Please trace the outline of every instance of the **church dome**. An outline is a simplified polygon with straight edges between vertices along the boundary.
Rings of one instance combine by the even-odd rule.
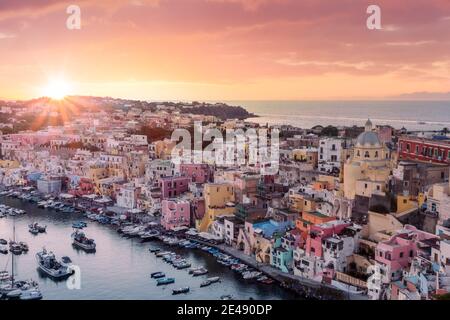
[[[381,144],[378,135],[374,132],[370,131],[366,131],[362,133],[357,137],[356,145],[362,147],[366,146],[377,147],[381,146]]]
[[[370,147],[380,147],[381,145],[378,135],[374,132],[372,130],[372,122],[368,119],[365,125],[365,131],[358,136],[357,138],[356,145],[359,147],[369,146]]]

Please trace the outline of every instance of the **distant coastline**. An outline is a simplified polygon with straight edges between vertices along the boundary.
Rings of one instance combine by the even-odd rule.
[[[251,113],[257,114],[258,118],[248,118],[247,121],[273,125],[291,125],[302,128],[309,129],[316,125],[329,126],[362,126],[369,117],[376,125],[389,125],[397,129],[404,128],[415,131],[438,131],[444,128],[450,128],[450,101],[423,101],[417,100],[405,101],[383,100],[381,101],[226,101],[228,103],[242,106]]]

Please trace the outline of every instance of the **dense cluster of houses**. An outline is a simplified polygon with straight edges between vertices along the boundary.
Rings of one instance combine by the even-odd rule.
[[[259,263],[269,265],[286,273],[335,286],[351,292],[368,295],[372,299],[432,299],[450,291],[450,187],[449,183],[450,141],[446,136],[410,135],[388,126],[375,126],[368,120],[364,128],[338,128],[338,136],[324,136],[318,127],[308,130],[279,125],[281,135],[279,173],[271,175],[262,174],[258,167],[243,164],[224,167],[215,164],[175,163],[170,159],[176,142],[166,139],[150,141],[147,136],[129,133],[143,125],[169,129],[188,128],[197,120],[215,124],[221,128],[244,128],[258,125],[238,120],[219,121],[210,116],[170,113],[162,107],[156,112],[150,112],[131,106],[111,113],[104,112],[84,113],[62,126],[1,136],[0,183],[4,186],[33,186],[43,194],[66,194],[75,197],[86,197],[103,204],[108,210],[124,212],[137,210],[160,218],[161,227],[170,231],[182,227],[196,228],[199,233],[203,233],[254,258]],[[79,143],[87,148],[72,148],[73,143]]]

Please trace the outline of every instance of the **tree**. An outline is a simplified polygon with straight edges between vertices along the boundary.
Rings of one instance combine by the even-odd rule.
[[[323,136],[331,136],[335,137],[338,136],[339,132],[337,128],[333,126],[330,125],[322,129],[321,134]]]

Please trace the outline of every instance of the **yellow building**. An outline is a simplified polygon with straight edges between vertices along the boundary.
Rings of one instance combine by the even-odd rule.
[[[391,172],[389,154],[386,147],[381,143],[377,134],[372,131],[372,122],[368,120],[365,127],[365,131],[358,136],[352,157],[350,157],[344,165],[344,196],[348,199],[354,199],[356,195],[370,197],[373,193],[382,194],[385,192],[385,184]]]
[[[0,168],[5,168],[3,169],[11,168],[13,169],[18,168],[20,167],[20,163],[18,161],[14,160],[0,160]]]
[[[225,215],[229,216],[235,214],[235,202],[234,189],[232,185],[228,183],[224,183],[220,184],[212,183],[214,184],[205,184],[204,188],[205,208],[205,213],[203,218],[197,227],[200,232],[206,232],[209,228],[216,217]]]
[[[311,164],[315,167],[317,167],[318,161],[318,150],[314,148],[303,148],[301,149],[294,149],[292,152],[293,159],[296,161],[303,161],[309,164]]]

